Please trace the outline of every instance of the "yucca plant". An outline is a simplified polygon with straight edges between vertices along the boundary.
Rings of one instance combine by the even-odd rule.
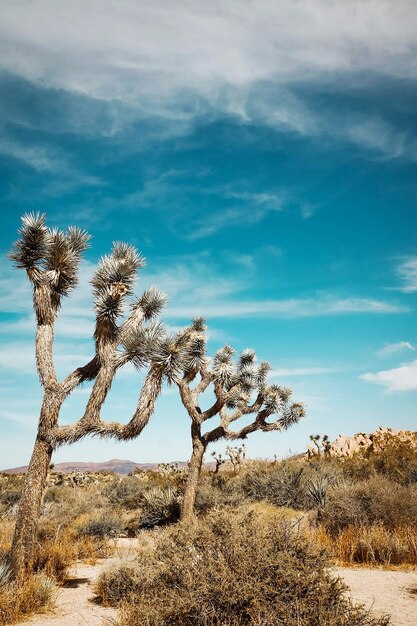
[[[142,507],[141,526],[148,528],[161,525],[178,520],[180,515],[181,498],[178,491],[169,486],[167,487],[153,487],[145,491],[142,496]]]
[[[1,587],[5,585],[10,581],[11,577],[11,568],[9,564],[2,562],[4,563],[0,563],[0,587]]]
[[[77,285],[82,254],[88,246],[90,235],[75,226],[65,231],[47,227],[44,214],[24,214],[18,238],[9,255],[17,268],[24,269],[33,288],[33,304],[36,316],[36,364],[44,394],[35,444],[18,510],[11,559],[14,575],[19,577],[32,567],[36,526],[53,451],[59,446],[75,442],[89,434],[123,440],[136,438],[148,422],[161,389],[163,373],[160,363],[153,360],[155,349],[164,336],[163,328],[155,320],[164,304],[165,296],[156,288],[151,288],[139,298],[131,300],[129,315],[124,315],[127,301],[132,295],[137,272],[146,262],[133,246],[123,243],[114,243],[111,253],[102,257],[93,276],[92,283],[96,318],[94,335],[95,352],[89,362],[76,369],[63,380],[58,380],[53,362],[54,326],[64,299]],[[146,368],[147,372],[134,414],[126,424],[102,421],[101,411],[117,371],[131,361],[139,368]],[[84,381],[95,381],[84,413],[73,425],[63,426],[58,423],[63,401]]]

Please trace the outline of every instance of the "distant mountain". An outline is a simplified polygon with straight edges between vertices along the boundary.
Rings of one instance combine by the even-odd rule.
[[[142,470],[156,470],[159,463],[138,463],[128,460],[113,459],[102,463],[86,462],[65,462],[55,464],[54,471],[60,473],[69,473],[77,470],[89,473],[103,471],[112,472],[116,474],[126,475],[138,468]],[[26,472],[28,465],[4,470],[3,473],[14,474]],[[186,466],[187,462],[179,462],[179,465]]]

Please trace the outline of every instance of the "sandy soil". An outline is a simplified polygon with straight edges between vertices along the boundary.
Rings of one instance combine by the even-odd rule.
[[[113,620],[117,615],[117,609],[104,607],[95,602],[94,584],[100,573],[105,569],[121,560],[132,558],[138,541],[134,539],[117,539],[116,544],[117,550],[115,556],[105,559],[98,560],[94,565],[78,562],[71,568],[67,582],[63,587],[59,588],[53,613],[42,614],[33,616],[21,624],[36,626],[103,626],[113,624]]]
[[[117,554],[111,558],[100,560],[94,566],[78,562],[72,569],[67,584],[58,591],[55,610],[52,614],[36,615],[21,623],[35,626],[103,626],[112,624],[117,615],[117,610],[103,607],[94,602],[94,583],[101,571],[120,560],[132,557],[138,540],[120,539],[117,542]],[[390,571],[371,568],[338,568],[333,571],[344,580],[349,587],[353,602],[362,604],[373,611],[375,615],[391,615],[393,626],[417,626],[417,595],[410,594],[408,589],[417,587],[417,571]]]
[[[352,597],[355,603],[363,604],[367,608],[371,609],[376,616],[390,615],[393,626],[417,626],[417,595],[409,593],[411,587],[417,588],[417,571],[392,571],[360,567],[356,568],[335,568],[335,573],[339,575],[350,588]]]

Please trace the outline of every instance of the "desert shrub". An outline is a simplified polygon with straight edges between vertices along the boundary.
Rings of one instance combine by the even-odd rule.
[[[417,485],[404,486],[393,482],[382,476],[376,476],[368,480],[355,483],[340,483],[329,489],[326,506],[322,515],[322,523],[334,536],[341,530],[350,526],[361,526],[379,523],[388,528],[411,525],[417,523]]]
[[[240,475],[239,485],[243,495],[247,498],[253,501],[267,500],[277,506],[283,506],[297,509],[308,508],[309,504],[306,494],[304,481],[305,465],[297,463],[285,462],[275,464],[265,463],[257,463],[250,466],[243,471]]]
[[[103,494],[108,500],[110,504],[128,509],[137,509],[140,505],[143,492],[147,484],[142,482],[134,476],[133,477],[119,478],[114,479],[104,490]]]
[[[39,574],[31,577],[23,581],[6,583],[0,586],[0,625],[3,626],[13,623],[33,613],[52,608],[56,591],[53,581],[43,574]]]
[[[126,626],[161,626],[167,624],[174,626],[240,626],[251,624],[257,626],[379,626],[388,624],[387,620],[374,620],[362,609],[354,608],[344,594],[344,585],[329,573],[324,552],[316,549],[290,528],[276,508],[270,505],[258,504],[236,510],[215,511],[189,525],[176,525],[159,532],[153,544],[140,551],[135,562],[126,564],[102,575],[97,584],[97,592],[107,604],[120,604],[122,624]]]
[[[159,526],[174,522],[178,520],[180,516],[181,506],[181,497],[178,491],[169,486],[167,487],[153,487],[143,492],[141,504],[140,528],[151,528],[155,526]]]
[[[197,492],[196,496],[195,507],[195,511],[202,514],[206,513],[217,506],[221,504],[223,500],[221,490],[217,487],[210,484],[206,482],[200,482]]]
[[[409,443],[396,440],[394,436],[388,439],[387,444],[383,450],[375,452],[370,456],[371,463],[377,473],[403,485],[411,484],[417,482],[417,451],[415,447]]]
[[[79,536],[87,536],[99,538],[113,537],[118,535],[123,531],[123,527],[119,519],[115,517],[101,515],[98,517],[94,517],[86,522],[78,528],[78,532]]]

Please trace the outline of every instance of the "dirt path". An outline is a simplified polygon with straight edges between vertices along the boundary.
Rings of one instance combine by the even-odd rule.
[[[105,608],[94,602],[94,582],[102,571],[119,560],[132,557],[138,540],[121,539],[117,541],[117,554],[111,558],[100,560],[94,566],[79,562],[72,568],[67,585],[59,589],[54,613],[33,616],[22,624],[37,626],[103,626],[111,623],[117,616],[117,609]],[[417,595],[410,594],[408,590],[412,587],[417,588],[417,571],[391,571],[368,568],[340,568],[334,568],[335,574],[339,575],[350,588],[352,599],[370,609],[377,615],[387,614],[391,616],[393,626],[417,626]]]
[[[387,614],[391,616],[393,626],[417,626],[417,596],[408,592],[411,587],[417,588],[417,571],[391,571],[372,568],[356,568],[335,568],[335,572],[343,579],[350,588],[354,602],[359,603],[372,610],[376,616]]]
[[[116,556],[99,560],[93,565],[80,562],[75,564],[71,569],[67,583],[63,587],[59,588],[53,613],[38,614],[21,623],[22,626],[30,625],[35,626],[103,626],[112,623],[112,619],[117,618],[117,609],[103,607],[94,601],[94,584],[101,572],[112,564],[131,557],[137,544],[136,540],[118,539]]]

